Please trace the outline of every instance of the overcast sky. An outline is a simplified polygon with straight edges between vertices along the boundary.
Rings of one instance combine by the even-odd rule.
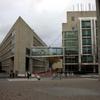
[[[95,9],[95,0],[0,0],[0,43],[2,40],[3,39],[19,16],[21,16],[29,25],[43,40],[45,42],[50,46],[61,46],[61,39],[62,23],[65,22],[66,22],[66,12],[75,9],[73,10],[78,10],[78,3],[79,5],[83,5],[82,8],[83,9],[88,10],[88,6],[90,2],[91,3],[91,7],[94,11]],[[81,7],[80,8],[81,10]]]

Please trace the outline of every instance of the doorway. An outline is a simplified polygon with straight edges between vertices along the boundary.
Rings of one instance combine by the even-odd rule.
[[[29,59],[30,58],[26,57],[26,69],[25,67],[26,72],[29,71]]]

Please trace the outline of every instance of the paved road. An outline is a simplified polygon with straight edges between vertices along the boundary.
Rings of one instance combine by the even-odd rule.
[[[0,100],[100,100],[100,81],[99,81],[96,79],[88,79],[90,78],[85,79],[85,78],[80,79],[76,78],[78,79],[68,79],[56,80],[46,79],[38,81],[30,81],[26,80],[20,81],[10,81],[7,79],[0,79]]]

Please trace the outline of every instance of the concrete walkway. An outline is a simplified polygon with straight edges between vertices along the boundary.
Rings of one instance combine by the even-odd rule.
[[[20,81],[16,79],[12,80],[5,79],[0,80],[0,100],[100,100],[100,81],[96,80],[98,79],[84,78],[78,78],[74,79],[65,79],[59,80],[43,79],[39,81],[30,81],[33,79],[21,79],[24,81]]]

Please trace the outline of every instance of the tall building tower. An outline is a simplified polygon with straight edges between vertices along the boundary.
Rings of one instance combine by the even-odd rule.
[[[98,67],[97,58],[98,60],[97,53],[97,39],[96,30],[97,32],[96,25],[96,12],[94,11],[74,11],[72,12],[68,12],[67,15],[67,23],[63,23],[62,26],[62,43],[64,50],[63,56],[63,60],[64,70],[68,72],[74,72],[74,73],[79,71],[85,73],[94,73],[98,72]]]

